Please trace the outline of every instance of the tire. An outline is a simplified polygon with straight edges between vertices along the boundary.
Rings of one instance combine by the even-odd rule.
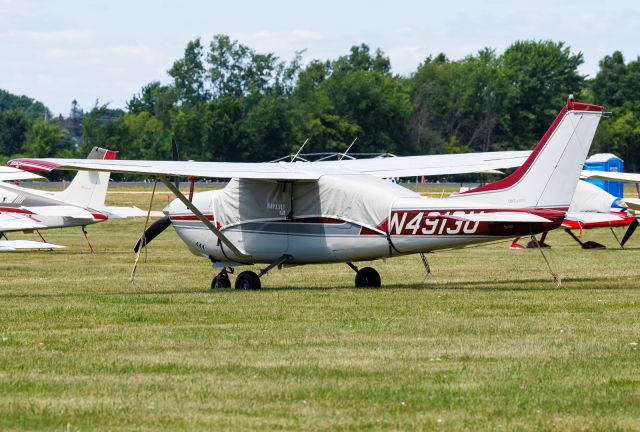
[[[237,276],[235,283],[235,290],[257,290],[261,288],[261,283],[260,279],[257,274],[251,271],[244,271]]]
[[[379,274],[374,268],[366,267],[361,269],[356,273],[355,282],[355,286],[358,288],[365,288],[367,287],[372,288],[376,288],[381,286],[381,279]]]
[[[211,283],[211,289],[218,289],[229,288],[231,287],[231,283],[229,279],[228,275],[224,274],[220,274],[216,275],[213,279]]]

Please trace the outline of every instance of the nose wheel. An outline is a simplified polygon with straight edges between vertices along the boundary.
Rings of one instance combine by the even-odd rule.
[[[226,269],[223,269],[219,274],[214,277],[211,283],[211,289],[218,289],[229,288],[231,287],[231,283]]]
[[[356,272],[355,283],[356,288],[377,288],[381,286],[381,278],[378,272],[374,268],[370,267],[365,267],[360,269],[352,263],[348,262],[346,264]]]

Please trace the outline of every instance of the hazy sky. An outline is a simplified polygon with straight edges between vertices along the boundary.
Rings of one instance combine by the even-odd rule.
[[[585,58],[581,73],[594,75],[601,57],[620,49],[628,61],[640,55],[640,1],[549,0],[537,1],[443,1],[437,2],[398,0],[376,1],[324,0],[310,4],[301,0],[242,1],[94,0],[0,0],[0,88],[41,100],[55,113],[67,113],[74,97],[84,109],[90,109],[97,99],[114,107],[124,107],[126,101],[144,85],[153,80],[168,82],[166,71],[181,54],[188,41],[200,36],[207,44],[213,34],[224,33],[259,51],[275,53],[283,59],[290,59],[295,51],[307,48],[304,60],[333,58],[347,53],[351,46],[365,42],[373,48],[379,47],[391,58],[393,71],[409,75],[428,54],[444,53],[456,60],[487,46],[496,48],[500,52],[518,39],[548,39],[565,41],[574,52],[582,51]]]

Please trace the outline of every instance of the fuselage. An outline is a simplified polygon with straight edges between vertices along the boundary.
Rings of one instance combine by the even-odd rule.
[[[73,205],[62,200],[56,198],[55,193],[24,188],[6,183],[0,182],[0,213],[9,214],[26,221],[30,220],[38,224],[38,230],[57,228],[89,225],[107,220],[108,216],[102,212]],[[31,231],[32,229],[21,228],[19,224],[4,226],[0,225],[0,232]]]
[[[214,211],[216,196],[221,191],[210,191],[193,195],[193,203],[240,250],[251,256],[251,263],[270,263],[285,255],[291,256],[289,263],[302,264],[372,260],[387,257],[461,247],[523,235],[534,234],[557,228],[563,222],[564,210],[526,209],[526,211],[543,217],[551,222],[485,222],[456,220],[456,216],[473,213],[524,210],[512,208],[498,208],[460,199],[431,199],[418,196],[399,198],[389,206],[386,217],[375,226],[371,226],[331,215],[319,215],[300,217],[284,214],[280,217],[241,221],[234,224],[224,225],[220,223]],[[167,209],[175,230],[193,253],[222,263],[246,262],[233,255],[204,224],[179,201],[175,200]]]

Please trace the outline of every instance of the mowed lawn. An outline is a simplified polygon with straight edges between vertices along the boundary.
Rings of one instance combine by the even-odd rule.
[[[611,246],[607,251],[583,251],[563,232],[552,233],[548,240],[555,248],[546,255],[563,278],[562,288],[555,288],[539,250],[508,251],[505,243],[428,255],[433,274],[427,277],[417,255],[372,263],[382,273],[382,289],[353,289],[354,273],[345,265],[308,266],[270,272],[264,279],[261,292],[209,291],[213,271],[207,261],[191,255],[171,228],[150,245],[146,263],[142,255],[135,284],[128,282],[134,259],[131,247],[143,228],[144,219],[111,221],[87,228],[98,253],[90,255],[79,228],[43,232],[48,241],[68,246],[63,251],[0,253],[0,430],[245,430],[249,429],[538,430],[640,430],[640,233],[621,251],[609,230],[585,231],[585,237]],[[150,194],[111,193],[110,203],[144,205]],[[168,201],[164,190],[153,206],[158,210]],[[21,234],[8,237],[36,239],[35,235]]]

